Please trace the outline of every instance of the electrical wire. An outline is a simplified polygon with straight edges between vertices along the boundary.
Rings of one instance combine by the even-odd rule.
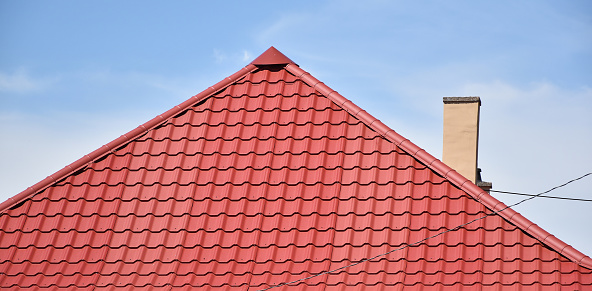
[[[360,260],[360,261],[328,271],[326,271],[312,275],[311,276],[288,282],[277,284],[264,289],[260,289],[257,291],[264,291],[283,286],[291,285],[296,283],[310,279],[327,274],[333,273],[347,268],[355,266],[362,263],[370,261],[375,259],[412,246],[421,244],[422,242],[461,228],[474,222],[496,214],[525,202],[557,189],[565,186],[571,183],[579,180],[592,174],[592,172],[571,180],[565,183],[540,193],[524,199],[518,202],[486,215],[472,220],[468,222],[447,230],[441,232],[410,244],[407,244],[401,247],[373,257]]]
[[[574,198],[567,197],[551,196],[541,195],[537,197],[544,198],[560,199],[564,200],[581,201],[588,202],[592,202],[592,199]],[[525,196],[536,196],[536,194],[529,194],[525,193],[513,192],[497,190],[488,190],[491,192],[499,193],[503,194],[507,194]]]

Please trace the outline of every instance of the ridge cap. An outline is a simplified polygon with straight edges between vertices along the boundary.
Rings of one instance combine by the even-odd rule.
[[[294,62],[278,50],[273,46],[272,46],[252,61],[250,64],[259,66],[264,65],[280,65],[295,64]]]

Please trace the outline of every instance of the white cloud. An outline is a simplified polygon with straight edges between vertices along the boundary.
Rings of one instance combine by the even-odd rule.
[[[243,54],[242,60],[246,62],[247,61],[253,60],[252,59],[252,57],[250,53],[246,50],[245,51],[244,49]]]
[[[220,63],[224,62],[227,58],[227,56],[221,51],[217,49],[214,49],[213,51],[213,55],[216,62],[216,63]]]
[[[592,88],[588,87],[584,87],[573,89],[566,89],[549,82],[534,82],[520,87],[512,85],[510,83],[497,80],[486,83],[470,83],[462,85],[459,91],[465,94],[472,92],[477,92],[494,100],[506,106],[513,103],[517,103],[523,105],[528,105],[530,109],[543,107],[546,108],[551,103],[565,107],[576,109],[582,109],[582,105],[587,106],[592,105]]]
[[[248,50],[244,49],[241,51],[237,51],[233,50],[230,52],[223,51],[218,49],[214,49],[213,52],[214,58],[216,63],[221,64],[227,63],[225,64],[241,65],[252,60],[252,54]]]
[[[21,68],[11,73],[0,72],[0,92],[26,93],[35,91],[39,91],[44,90],[48,86],[57,81],[57,78],[43,78],[37,79],[30,76],[26,69]]]

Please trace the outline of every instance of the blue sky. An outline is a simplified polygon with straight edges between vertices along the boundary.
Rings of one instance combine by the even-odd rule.
[[[495,189],[536,194],[592,170],[592,1],[421,1],[333,1],[261,2],[175,1],[1,1],[0,8],[0,201],[7,199],[81,157],[194,95],[245,66],[258,55],[273,45],[313,75],[435,156],[442,156],[442,96],[480,96],[482,100],[479,162],[485,180],[492,181]],[[592,235],[589,224],[592,219],[592,203],[563,201],[538,198],[517,206],[517,211],[586,254],[592,255]],[[592,177],[549,193],[553,195],[592,199]],[[518,200],[516,196],[493,195],[508,204]]]

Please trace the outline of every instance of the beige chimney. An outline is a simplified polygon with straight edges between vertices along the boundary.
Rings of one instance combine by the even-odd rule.
[[[474,183],[478,183],[477,159],[478,153],[479,115],[481,102],[479,97],[443,97],[444,106],[443,117],[443,162]]]

